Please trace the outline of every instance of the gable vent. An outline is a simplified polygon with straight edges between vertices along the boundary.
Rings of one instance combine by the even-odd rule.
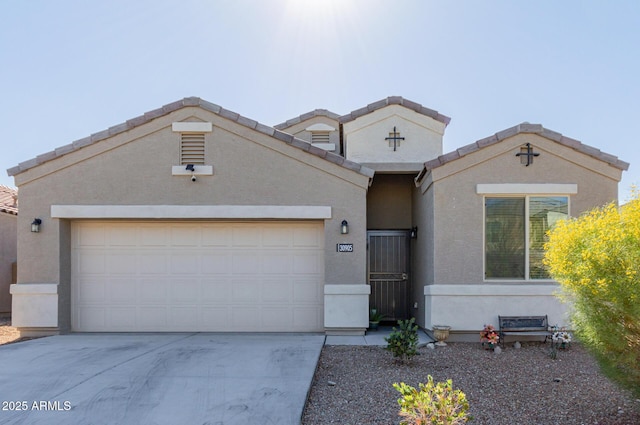
[[[190,164],[199,165],[205,165],[205,133],[181,133],[181,143],[180,160],[182,165]]]
[[[329,143],[330,141],[330,133],[327,131],[313,131],[311,135],[311,142],[314,143]]]

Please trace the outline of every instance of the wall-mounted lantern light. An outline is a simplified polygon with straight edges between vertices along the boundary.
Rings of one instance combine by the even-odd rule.
[[[418,227],[416,226],[411,229],[410,234],[411,239],[417,239]]]
[[[31,224],[31,232],[39,233],[38,232],[40,231],[40,226],[42,222],[42,220],[38,218],[35,218]]]
[[[347,234],[349,233],[349,229],[348,222],[345,220],[343,220],[341,224],[341,234]]]

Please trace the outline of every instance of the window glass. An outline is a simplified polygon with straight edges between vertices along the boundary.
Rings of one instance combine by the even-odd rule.
[[[547,239],[547,232],[560,220],[568,218],[568,197],[564,196],[551,197],[547,196],[534,196],[530,197],[498,197],[485,199],[485,278],[490,279],[551,279],[543,264],[544,250],[544,244]]]
[[[531,279],[551,279],[547,271],[542,262],[544,255],[544,244],[547,240],[547,232],[554,226],[557,221],[568,218],[568,201],[567,197],[530,197],[529,202],[529,273]]]
[[[486,198],[486,205],[485,227],[486,241],[485,251],[486,255],[486,265],[485,272],[486,278],[525,278],[525,225],[524,221],[525,209],[525,198]]]

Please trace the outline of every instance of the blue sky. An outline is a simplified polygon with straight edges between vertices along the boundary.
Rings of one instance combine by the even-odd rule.
[[[270,126],[317,108],[326,108],[341,115],[391,95],[400,95],[453,118],[445,133],[445,153],[522,122],[537,123],[632,163],[620,186],[620,199],[626,199],[631,183],[640,183],[640,154],[637,125],[640,108],[640,1],[516,1],[336,0],[251,0],[53,1],[4,0],[0,2],[0,69],[2,148],[0,155],[0,184],[15,185],[5,170],[19,163],[184,97],[197,96]]]

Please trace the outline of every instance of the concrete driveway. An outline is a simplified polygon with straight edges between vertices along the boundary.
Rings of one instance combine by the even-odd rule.
[[[0,424],[165,424],[169,425],[184,424],[299,424],[306,398],[325,337],[317,334],[228,334],[195,333],[191,334],[76,334],[56,336],[0,346]]]

